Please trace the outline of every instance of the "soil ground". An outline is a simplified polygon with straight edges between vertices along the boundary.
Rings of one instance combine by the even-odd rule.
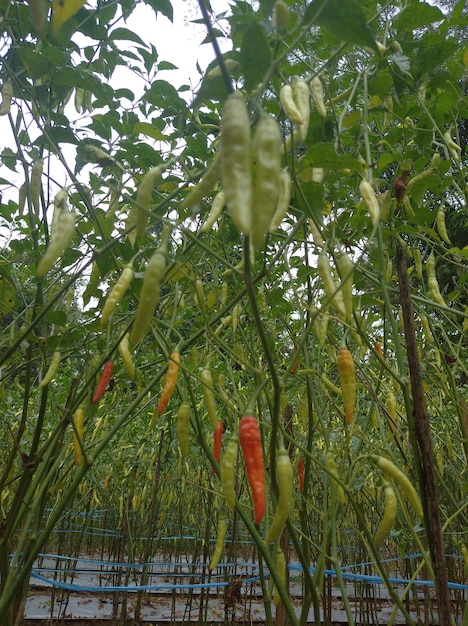
[[[195,623],[204,625],[219,624],[260,625],[265,623],[265,613],[261,595],[261,586],[251,570],[247,578],[229,578],[229,587],[223,578],[211,577],[212,588],[207,588],[202,584],[184,590],[183,585],[200,581],[200,574],[194,574],[190,564],[181,565],[177,573],[156,566],[149,580],[152,588],[144,593],[115,591],[111,592],[108,587],[139,585],[135,578],[123,580],[116,576],[115,568],[100,567],[97,561],[89,560],[79,565],[75,562],[67,569],[60,569],[57,559],[51,556],[42,559],[34,570],[25,611],[24,626],[62,625],[67,626],[103,626],[125,622],[129,625],[144,624],[159,625]],[[385,587],[374,584],[347,584],[346,591],[355,624],[382,626],[390,622],[393,606]],[[321,623],[341,626],[350,622],[344,607],[339,588],[330,585],[326,613],[321,609]],[[411,617],[418,621],[414,603],[419,602],[419,614],[426,626],[437,626],[438,618],[430,610],[430,591],[426,589],[412,596]],[[301,607],[302,586],[299,578],[291,572],[290,593],[299,615]],[[392,624],[399,625],[407,624],[404,617],[399,611]],[[309,623],[315,623],[312,608],[308,616]],[[227,597],[231,600],[230,606],[226,606]],[[249,568],[256,567],[251,562]]]

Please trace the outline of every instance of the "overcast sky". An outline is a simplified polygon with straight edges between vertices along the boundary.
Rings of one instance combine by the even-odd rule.
[[[186,83],[195,84],[199,82],[200,77],[196,69],[196,61],[204,69],[215,57],[211,44],[200,45],[206,36],[206,27],[202,24],[192,24],[193,20],[200,19],[201,15],[197,0],[173,0],[174,18],[173,23],[159,13],[156,19],[154,11],[148,6],[142,3],[138,4],[127,25],[132,30],[138,34],[146,42],[152,43],[158,51],[159,59],[172,62],[179,70],[165,73],[164,79],[173,81],[180,84]],[[229,0],[211,0],[211,6],[216,16],[229,10]],[[221,39],[219,42],[222,49],[226,50],[224,43]],[[226,29],[228,23],[224,22],[221,26]]]

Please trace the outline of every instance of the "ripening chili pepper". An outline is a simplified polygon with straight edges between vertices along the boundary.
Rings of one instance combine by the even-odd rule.
[[[31,177],[30,190],[31,200],[33,207],[35,213],[37,217],[40,217],[40,198],[42,187],[41,179],[43,172],[43,159],[38,159],[34,164],[31,171]]]
[[[217,531],[217,539],[215,549],[209,567],[210,570],[213,570],[218,564],[220,560],[224,546],[224,543],[227,530],[227,521],[225,518],[221,518],[218,520]]]
[[[259,524],[265,512],[265,475],[264,460],[260,429],[256,418],[252,415],[246,415],[240,420],[239,433],[239,439],[244,458],[247,476],[252,496],[254,511],[254,520],[256,524]]]
[[[342,253],[337,259],[337,266],[341,280],[341,290],[344,307],[346,311],[346,318],[349,322],[353,316],[353,282],[354,264],[351,259],[346,253]]]
[[[319,248],[323,248],[324,244],[325,243],[319,228],[315,222],[311,217],[308,221],[310,233],[312,234],[312,238],[315,245],[315,246]]]
[[[222,442],[223,426],[223,422],[219,419],[216,430],[214,431],[213,440],[213,455],[216,462],[218,463],[220,462]],[[213,472],[214,474],[214,467]]]
[[[235,493],[235,469],[237,461],[238,451],[238,437],[236,433],[231,438],[221,459],[220,464],[220,478],[224,497],[229,508],[233,509],[235,505],[236,494]]]
[[[421,253],[419,248],[414,248],[413,253],[413,255],[414,265],[417,277],[421,280],[423,275],[422,264]]]
[[[281,145],[282,141],[280,128],[276,119],[268,115],[262,115],[257,125],[253,143],[253,157],[256,164],[256,173],[252,199],[252,217],[251,240],[253,245],[256,249],[264,242],[265,236],[269,231],[270,224],[275,213],[278,201],[281,158]]]
[[[386,262],[385,277],[385,283],[386,285],[390,285],[392,280],[393,274],[393,270],[392,261],[389,257]]]
[[[370,217],[372,225],[375,226],[379,223],[380,217],[380,207],[377,199],[374,193],[372,186],[366,180],[362,180],[359,186],[360,195],[366,206],[369,212]]]
[[[383,362],[384,358],[384,357],[381,345],[377,342],[375,343],[374,344],[374,348],[377,353],[379,357]]]
[[[225,204],[225,195],[224,191],[219,191],[213,200],[209,214],[200,229],[200,232],[205,233],[209,232],[215,223],[221,215]]]
[[[123,270],[117,281],[109,293],[104,304],[101,315],[101,323],[102,325],[106,324],[117,305],[122,299],[130,285],[133,278],[133,267],[130,265],[126,265]]]
[[[64,187],[57,192],[54,198],[54,202],[53,203],[54,207],[53,214],[50,227],[50,238],[53,239],[55,235],[55,230],[60,219],[61,212],[67,210],[68,191],[68,187]]]
[[[300,456],[298,462],[297,471],[298,475],[299,485],[300,491],[303,491],[304,487],[304,462],[302,456]]]
[[[339,481],[339,477],[338,468],[333,454],[330,450],[325,457],[325,467],[329,475],[331,482],[333,493],[337,497],[338,501],[342,505],[346,503],[346,494],[343,487]]]
[[[206,408],[211,425],[214,431],[218,428],[218,418],[213,390],[213,381],[211,372],[209,368],[204,368],[201,373],[201,377],[202,389],[205,402]]]
[[[11,106],[11,102],[13,95],[13,85],[10,79],[7,79],[4,83],[2,87],[1,94],[2,100],[0,106],[0,116],[7,115],[10,111]]]
[[[37,266],[36,273],[37,277],[43,277],[54,265],[57,260],[70,245],[75,232],[75,216],[73,212],[64,209],[60,214],[48,245],[44,253]]]
[[[177,415],[177,434],[179,445],[180,450],[183,457],[187,457],[189,453],[189,437],[190,415],[190,403],[185,401],[180,405]]]
[[[225,378],[224,374],[219,374],[218,379],[218,391],[220,398],[224,404],[227,409],[231,412],[236,412],[236,405],[229,395],[225,388]]]
[[[437,213],[436,224],[438,233],[440,237],[443,241],[449,245],[451,244],[447,231],[445,220],[445,214],[444,209],[440,208]]]
[[[24,395],[25,393],[25,389],[21,384],[19,380],[19,376],[15,377],[13,383],[14,387],[20,394]]]
[[[218,154],[207,169],[197,185],[191,189],[187,196],[182,201],[180,206],[182,209],[189,208],[200,203],[212,190],[216,183],[220,180],[221,174],[221,159]]]
[[[386,398],[386,409],[393,425],[395,425],[398,419],[397,414],[397,399],[395,394],[391,391],[388,391]]]
[[[393,119],[393,99],[391,94],[388,94],[385,98],[385,110],[381,133],[385,132],[390,125]]]
[[[60,364],[61,356],[60,351],[54,351],[49,367],[47,371],[41,381],[39,387],[43,388],[50,383],[53,379],[57,371]]]
[[[333,276],[331,266],[326,252],[322,251],[318,256],[317,267],[319,275],[323,283],[326,295],[330,300],[341,318],[346,319],[346,310],[343,299],[342,292],[338,289]]]
[[[287,570],[286,563],[286,559],[284,554],[279,545],[276,554],[276,559],[275,566],[283,586],[286,586],[286,574]],[[276,607],[280,604],[281,598],[275,585],[273,593],[273,601]]]
[[[402,202],[405,210],[407,214],[410,218],[415,217],[415,213],[410,201],[410,199],[405,195]]]
[[[146,333],[150,325],[153,318],[155,309],[159,299],[160,285],[164,275],[166,267],[167,241],[167,234],[163,233],[162,239],[160,245],[151,257],[146,268],[141,289],[137,311],[130,335],[130,341],[133,345],[139,341]]]
[[[385,499],[384,510],[382,518],[373,540],[375,547],[378,547],[384,540],[387,536],[395,521],[397,510],[397,500],[395,492],[392,486],[387,482],[384,483],[384,497]]]
[[[27,197],[27,188],[26,183],[23,183],[20,187],[18,191],[18,213],[20,217],[23,215],[26,201]]]
[[[280,32],[286,31],[288,28],[290,17],[290,10],[287,4],[282,0],[276,0],[274,7],[273,18],[274,25],[277,31]]]
[[[337,365],[340,385],[342,393],[346,424],[348,425],[352,424],[355,407],[356,397],[356,381],[354,361],[351,352],[347,349],[342,349],[338,352],[337,361]]]
[[[174,392],[177,382],[180,366],[180,353],[174,350],[169,357],[168,367],[165,382],[157,408],[158,415],[162,414]]]
[[[326,375],[323,371],[321,378],[321,379],[323,383],[327,389],[341,397],[342,397],[342,393],[341,389],[336,386]]]
[[[159,165],[150,169],[143,177],[138,188],[135,210],[136,211],[134,220],[136,227],[136,237],[142,237],[145,233],[149,217],[154,184],[160,177],[167,165]]]
[[[289,208],[292,194],[292,183],[290,173],[286,170],[281,170],[279,177],[279,184],[277,205],[269,226],[269,232],[272,233],[276,231],[279,227]]]
[[[310,118],[310,94],[309,85],[304,81],[299,79],[294,82],[293,89],[293,98],[296,105],[303,118],[303,124],[296,124],[294,133],[299,142],[304,142],[307,136]]]
[[[240,92],[234,92],[229,95],[224,105],[221,122],[221,176],[222,184],[225,194],[226,205],[234,223],[238,230],[245,235],[250,234],[252,223],[252,213],[251,209],[252,193],[250,158],[250,125],[248,111]]]
[[[454,160],[460,161],[460,155],[462,151],[461,146],[456,143],[452,138],[449,129],[444,133],[443,137],[448,149]]]
[[[233,59],[224,59],[224,64],[226,69],[230,74],[239,67],[239,62]],[[206,73],[205,79],[209,79],[212,80],[218,77],[222,76],[222,72],[220,66],[218,65]],[[200,128],[202,129],[206,126],[201,123]]]
[[[440,292],[438,281],[436,276],[435,267],[435,258],[433,253],[431,252],[427,259],[426,264],[426,270],[429,290],[429,294],[433,301],[443,306],[447,306]]]
[[[413,507],[417,515],[421,518],[423,518],[423,510],[422,505],[416,490],[406,475],[391,461],[385,457],[381,456],[371,456],[371,459],[388,477],[393,479],[400,487],[402,491]]]
[[[36,31],[42,34],[47,25],[47,19],[48,15],[49,3],[45,0],[28,0],[29,10],[30,15],[32,23]]]
[[[232,316],[230,315],[221,319],[221,320],[217,328],[215,329],[214,334],[215,336],[219,336],[226,327],[231,324],[232,320]]]
[[[288,453],[282,444],[276,457],[276,478],[278,489],[278,499],[276,511],[266,536],[266,543],[274,542],[280,536],[289,516],[293,500],[293,471],[291,461]]]
[[[104,365],[101,376],[95,390],[92,398],[92,402],[95,403],[99,401],[103,395],[106,389],[111,377],[113,369],[113,361],[108,360]]]
[[[138,494],[134,494],[132,498],[132,511],[135,512],[140,508],[141,504],[141,496]]]
[[[220,303],[222,307],[225,307],[226,305],[228,295],[228,291],[229,287],[227,282],[223,281],[221,285],[220,296]]]
[[[428,317],[424,314],[422,314],[421,317],[421,323],[423,328],[426,341],[429,344],[433,344],[434,340],[429,323]]]
[[[236,303],[233,308],[232,311],[232,330],[233,336],[236,332],[237,328],[240,317],[241,310],[241,306],[240,303]]]
[[[318,76],[317,76],[312,79],[310,85],[310,89],[312,96],[313,101],[316,107],[317,111],[322,118],[326,118],[327,114],[326,107],[324,103],[324,95],[322,83]]]
[[[421,185],[422,182],[433,175],[436,169],[432,166],[425,170],[410,179],[408,182],[406,192],[407,190],[407,194],[411,194],[413,187]]]
[[[84,102],[84,88],[80,87],[76,87],[75,89],[74,104],[75,109],[78,114],[84,113],[85,112],[85,108],[83,104]]]
[[[280,102],[287,117],[295,124],[300,125],[304,123],[304,119],[302,114],[297,106],[296,102],[294,100],[294,96],[292,86],[287,84],[281,88],[279,96]]]
[[[72,419],[73,425],[73,443],[74,455],[75,461],[78,466],[81,466],[83,462],[83,451],[82,447],[83,443],[84,421],[84,410],[82,407],[78,407],[75,412]]]
[[[300,422],[302,426],[304,432],[306,432],[309,427],[309,401],[306,388],[302,393],[299,400],[299,407],[298,411]]]
[[[197,278],[194,282],[195,294],[195,302],[200,309],[204,315],[206,311],[206,300],[203,285],[202,279]]]
[[[135,367],[132,356],[131,349],[129,341],[129,333],[126,333],[121,340],[118,345],[118,350],[125,368],[130,380],[133,380],[135,376]]]

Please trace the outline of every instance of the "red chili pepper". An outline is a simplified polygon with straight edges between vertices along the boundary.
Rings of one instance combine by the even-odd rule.
[[[92,402],[94,403],[99,401],[105,392],[111,377],[113,369],[113,361],[107,361],[104,365],[100,379],[96,387],[94,394],[92,398]]]
[[[355,366],[351,352],[347,349],[339,349],[337,360],[338,372],[344,407],[346,425],[350,425],[352,424],[356,400],[356,383]]]
[[[251,415],[246,415],[241,419],[239,429],[239,437],[240,443],[243,453],[247,476],[253,499],[255,524],[259,524],[265,512],[265,475],[263,451],[259,426],[255,417]]]
[[[302,456],[299,458],[297,470],[298,474],[299,484],[300,491],[303,491],[304,487],[304,462]]]
[[[165,384],[158,404],[157,411],[158,415],[161,415],[165,409],[175,389],[178,377],[180,364],[180,353],[174,352],[170,355]]]
[[[220,419],[217,424],[217,428],[214,432],[213,447],[213,455],[217,463],[219,463],[221,454],[222,437],[223,431],[223,423]],[[214,467],[213,472],[214,474]]]

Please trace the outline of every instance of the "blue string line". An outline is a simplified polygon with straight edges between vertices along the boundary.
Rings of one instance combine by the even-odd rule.
[[[145,591],[222,588],[228,586],[227,582],[214,582],[171,584],[143,585],[128,586],[124,585],[98,587],[84,586],[62,582],[45,577],[38,573],[39,571],[68,573],[83,573],[85,570],[65,570],[37,567],[32,570],[32,577],[64,590],[90,593],[109,592],[138,592]],[[133,569],[137,570],[145,567],[160,568],[164,566],[174,568],[178,567],[191,568],[206,567],[206,564],[181,562],[152,562],[141,564],[122,563],[48,554],[41,554],[38,556],[54,559],[96,564],[101,567],[108,566],[112,568]],[[372,561],[346,566],[341,569],[341,574],[344,579],[378,585],[386,584],[380,576],[365,574],[359,574],[346,571],[352,568],[358,568],[368,565],[372,565]],[[389,583],[396,585],[434,586],[434,582],[427,580],[414,580],[402,578],[389,577]],[[244,562],[222,563],[217,568],[232,568],[259,569],[257,564]],[[102,576],[106,575],[124,574],[121,572],[96,570],[87,570],[86,572]],[[449,582],[448,587],[452,589],[464,590],[468,589],[468,585],[459,583]],[[253,576],[243,580],[244,585],[251,584],[259,581],[261,576]],[[195,577],[194,572],[168,574],[174,577]],[[289,564],[287,570],[301,572],[304,568],[300,565]],[[323,574],[336,578],[337,574],[335,569],[326,569]],[[168,575],[167,572],[152,573],[148,576]],[[421,554],[408,555],[405,559],[421,557]],[[394,562],[400,559],[387,559],[382,562]],[[317,570],[314,566],[308,569],[312,574]]]
[[[200,589],[219,588],[228,586],[228,582],[210,583],[203,583],[171,585],[170,584],[160,585],[162,584],[154,585],[116,586],[94,587],[84,586],[52,580],[33,571],[31,575],[35,578],[43,581],[54,587],[70,591],[74,591],[90,593],[115,592],[132,592],[151,591],[166,590],[189,589]]]

